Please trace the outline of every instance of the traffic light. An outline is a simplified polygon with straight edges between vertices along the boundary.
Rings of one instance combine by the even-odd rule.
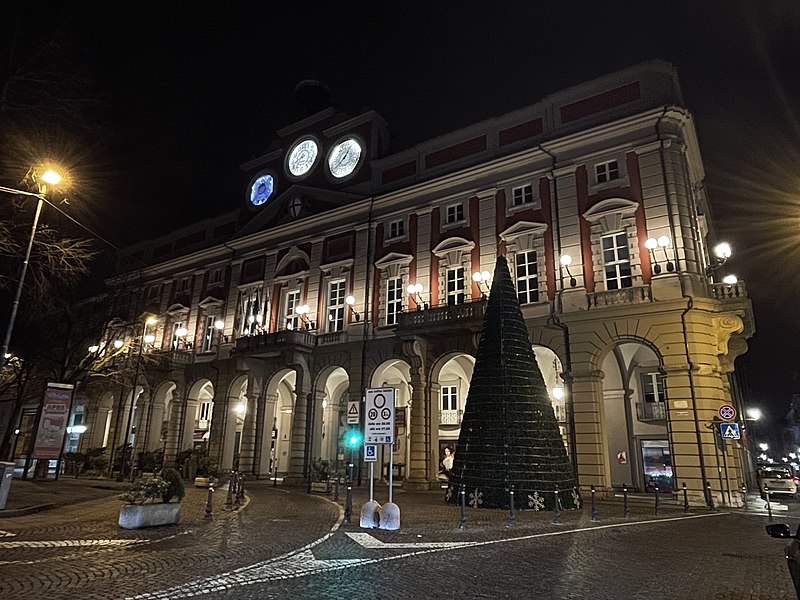
[[[360,448],[363,444],[363,435],[361,431],[357,429],[351,429],[346,432],[344,439],[344,444],[347,449],[354,450]]]

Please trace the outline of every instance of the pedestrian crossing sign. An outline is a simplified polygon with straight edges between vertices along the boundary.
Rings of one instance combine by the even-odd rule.
[[[740,439],[740,432],[738,423],[721,423],[720,426],[721,430],[721,434],[723,439],[736,440]]]

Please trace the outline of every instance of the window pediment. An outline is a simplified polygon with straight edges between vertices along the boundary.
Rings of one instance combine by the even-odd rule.
[[[172,317],[176,317],[185,316],[189,312],[189,308],[179,303],[176,303],[167,308],[167,314]]]
[[[623,228],[622,222],[624,218],[633,216],[639,204],[636,202],[622,198],[610,198],[599,202],[586,211],[583,216],[585,219],[593,225],[599,225],[603,233],[618,231]]]
[[[343,277],[352,270],[353,263],[353,259],[349,259],[319,266],[321,272],[326,276],[332,277],[334,278]]]
[[[413,256],[394,252],[390,252],[386,256],[375,262],[375,266],[382,270],[390,266],[398,265],[399,266],[407,266],[413,260]]]
[[[432,251],[439,259],[443,261],[445,266],[454,266],[459,265],[463,262],[462,258],[465,253],[469,253],[475,246],[474,242],[458,237],[454,237],[441,241]]]
[[[299,276],[308,272],[310,263],[308,255],[295,246],[279,261],[276,269],[277,277],[283,278],[291,276]]]
[[[527,221],[519,221],[499,234],[501,238],[507,245],[515,241],[517,246],[524,248],[534,248],[534,240],[537,236],[541,236],[548,230],[548,225],[544,223],[538,223]]]
[[[208,308],[221,306],[223,304],[223,300],[218,299],[212,296],[209,296],[200,302],[199,301],[199,306],[203,308]]]

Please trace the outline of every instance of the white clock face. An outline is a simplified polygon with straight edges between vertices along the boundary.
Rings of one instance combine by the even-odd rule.
[[[259,176],[251,185],[249,198],[252,205],[255,206],[259,206],[263,204],[271,197],[274,190],[274,180],[273,176],[269,174],[264,174],[266,175]]]
[[[336,178],[343,178],[353,173],[359,162],[362,152],[362,148],[359,142],[353,138],[348,138],[334,146],[328,157],[328,166],[331,174]]]
[[[317,143],[312,139],[308,138],[301,141],[294,146],[290,152],[288,159],[287,165],[289,173],[295,177],[299,177],[308,173],[315,164],[318,154],[318,148]]]

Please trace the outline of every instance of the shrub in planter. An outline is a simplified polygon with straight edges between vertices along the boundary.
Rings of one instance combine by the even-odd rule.
[[[158,449],[151,452],[150,451],[140,452],[137,459],[137,466],[140,472],[156,473],[163,468],[164,457],[164,453],[163,449]]]
[[[164,502],[163,498],[169,493],[169,483],[157,476],[146,480],[141,479],[136,481],[127,492],[121,495],[119,498],[129,504],[140,504],[156,502]]]
[[[171,468],[164,468],[160,474],[160,478],[167,483],[167,489],[162,496],[162,502],[170,502],[173,497],[176,498],[180,502],[185,495],[185,485],[180,473],[176,470]]]
[[[179,523],[181,506],[180,500],[184,493],[183,482],[178,473],[172,469],[168,469],[159,474],[146,480],[142,479],[137,480],[126,493],[121,495],[120,499],[127,503],[120,509],[119,526],[126,529],[138,529],[143,527],[160,526]],[[177,497],[180,502],[170,502],[173,497]]]

